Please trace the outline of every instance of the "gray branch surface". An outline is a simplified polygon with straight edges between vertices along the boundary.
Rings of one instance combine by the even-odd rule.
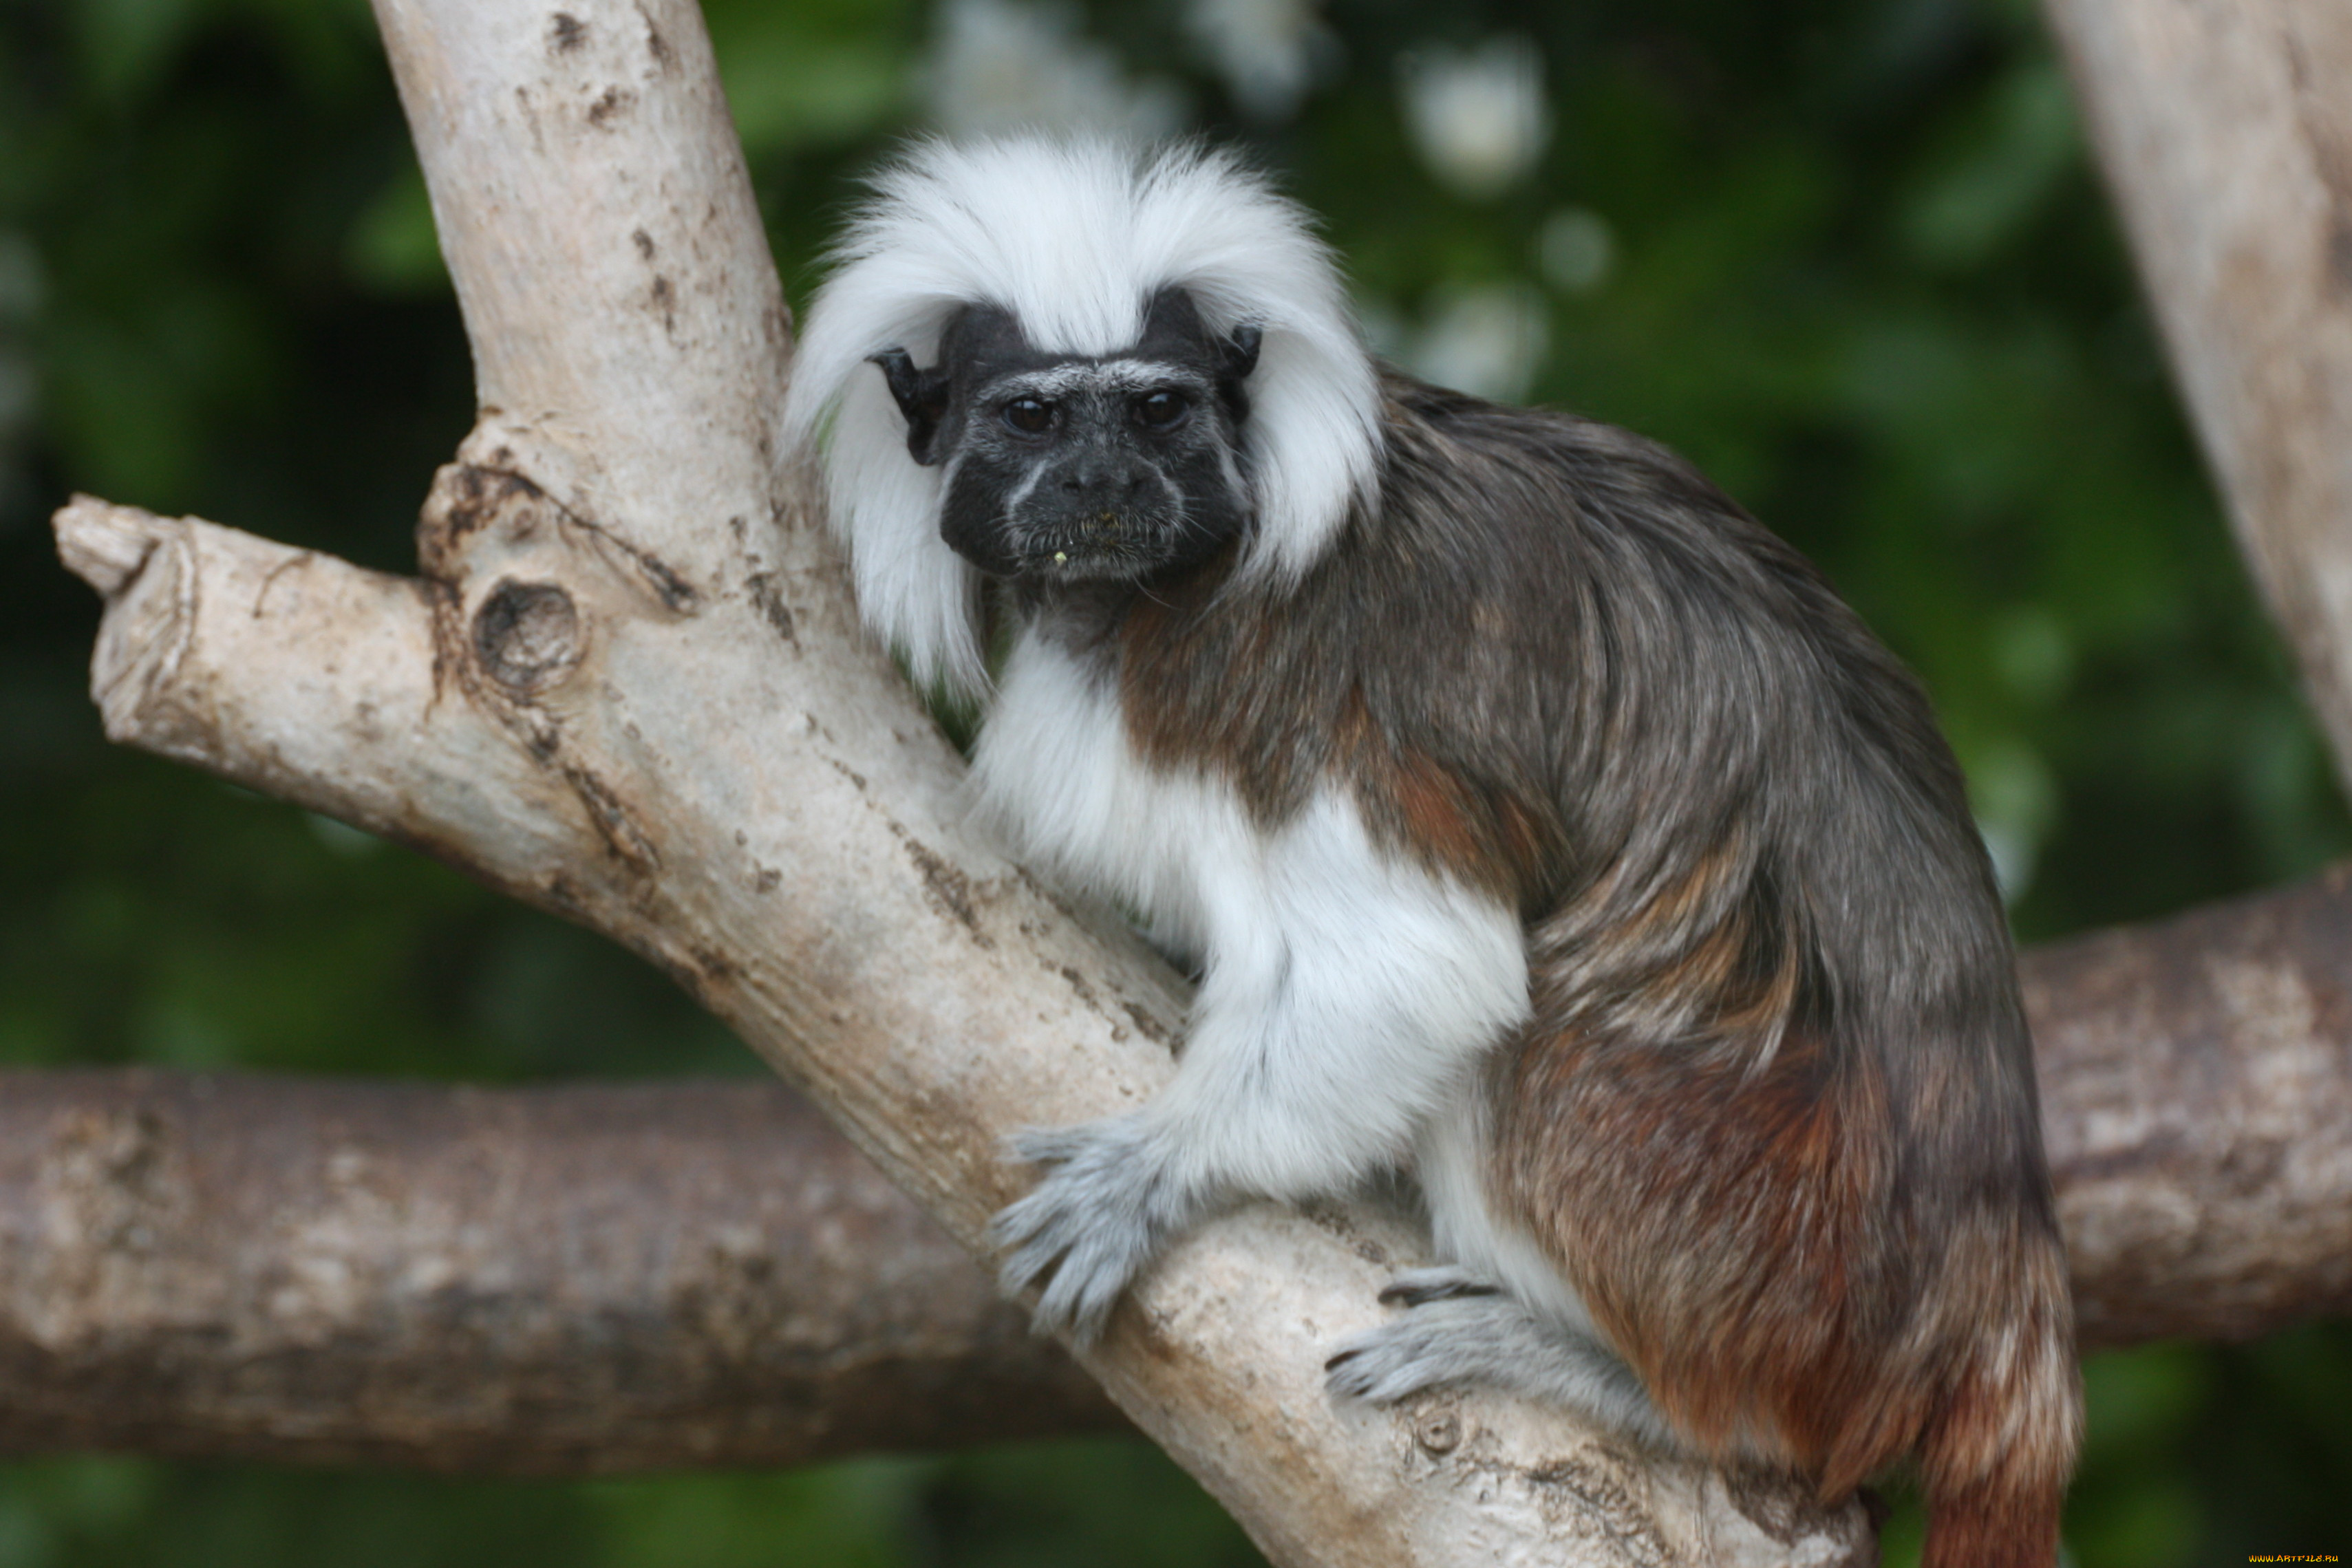
[[[765,1465],[1117,1427],[1113,1408],[1055,1346],[1032,1337],[963,1250],[782,1085],[726,1082],[498,1090],[95,1071],[0,1077],[0,1451],[104,1448],[525,1475]],[[2047,1122],[2086,1349],[2165,1337],[2243,1340],[2352,1303],[2352,868],[2307,885],[2029,953],[2022,966],[2042,1064]]]

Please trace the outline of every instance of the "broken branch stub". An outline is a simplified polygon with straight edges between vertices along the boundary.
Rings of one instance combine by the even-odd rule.
[[[110,599],[95,674],[111,733],[418,845],[654,957],[813,1099],[966,1246],[1024,1180],[999,1157],[1011,1130],[1118,1113],[1161,1085],[1184,1000],[1177,977],[1115,923],[1071,909],[961,829],[960,762],[856,622],[840,566],[773,445],[786,354],[784,315],[698,17],[688,0],[380,0],[378,9],[474,345],[483,415],[425,506],[417,585],[207,525],[79,501],[58,516],[61,549]],[[1559,1415],[1482,1394],[1436,1396],[1395,1412],[1334,1405],[1319,1382],[1328,1347],[1377,1320],[1376,1290],[1416,1244],[1409,1229],[1355,1208],[1306,1214],[1258,1206],[1188,1237],[1132,1295],[1085,1364],[1131,1417],[1202,1479],[1276,1562],[1297,1565],[1853,1562],[1871,1550],[1860,1507],[1821,1511],[1780,1482],[1742,1481],[1626,1450]]]

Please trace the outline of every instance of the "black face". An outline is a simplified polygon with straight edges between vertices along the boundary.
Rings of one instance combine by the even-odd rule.
[[[991,575],[1029,581],[1133,580],[1205,559],[1241,532],[1252,505],[1239,457],[1239,428],[1248,411],[1241,385],[1257,360],[1258,332],[1246,326],[1226,339],[1206,329],[1188,293],[1168,288],[1152,300],[1140,340],[1130,350],[1100,358],[1045,353],[1031,348],[1010,312],[990,305],[967,306],[944,333],[937,369],[919,371],[902,349],[876,356],[908,423],[908,448],[918,464],[949,465],[940,533],[950,546]]]

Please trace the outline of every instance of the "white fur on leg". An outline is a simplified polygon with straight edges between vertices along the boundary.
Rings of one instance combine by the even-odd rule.
[[[1206,1177],[1275,1197],[1302,1197],[1350,1185],[1380,1166],[1405,1162],[1425,1117],[1466,1086],[1480,1058],[1528,1015],[1523,935],[1515,910],[1373,848],[1352,801],[1328,789],[1236,861],[1201,866],[1197,894],[1208,933],[1206,973],[1177,1082],[1142,1113],[1170,1130],[1185,1159]]]
[[[1496,1212],[1488,1195],[1493,1155],[1487,1085],[1475,1081],[1464,1085],[1429,1121],[1417,1143],[1412,1166],[1425,1201],[1435,1254],[1509,1292],[1531,1311],[1566,1329],[1590,1336],[1595,1333],[1587,1308],[1551,1260],[1520,1224]]]

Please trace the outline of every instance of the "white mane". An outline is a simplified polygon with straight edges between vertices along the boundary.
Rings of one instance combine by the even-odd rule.
[[[962,305],[987,301],[1012,310],[1031,343],[1050,351],[1105,355],[1138,340],[1150,298],[1170,285],[1186,288],[1213,331],[1255,324],[1264,335],[1242,436],[1256,514],[1242,559],[1244,572],[1295,578],[1321,555],[1357,494],[1371,487],[1380,446],[1378,390],[1330,258],[1302,212],[1227,153],[1189,144],[1142,153],[1111,141],[1020,138],[967,145],[923,142],[874,181],[877,196],[855,219],[835,255],[837,268],[808,311],[783,415],[788,442],[804,451],[827,425],[824,467],[832,524],[848,544],[863,616],[907,658],[918,680],[977,694],[987,685],[978,637],[979,575],[938,537],[944,466],[920,467],[907,452],[904,420],[868,356],[896,346],[929,366],[946,324]]]

